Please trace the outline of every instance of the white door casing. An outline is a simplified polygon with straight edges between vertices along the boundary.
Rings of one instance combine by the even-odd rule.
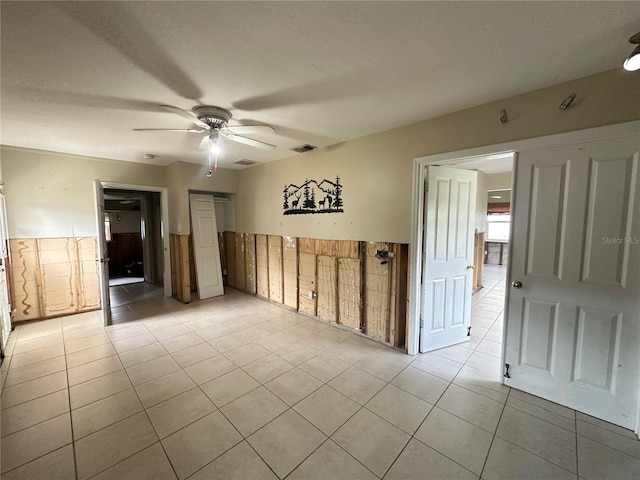
[[[224,291],[221,268],[214,199],[213,195],[197,194],[190,194],[190,204],[194,252],[199,299],[203,299],[223,295]]]
[[[509,378],[505,378],[506,384],[638,432],[638,414],[640,379],[640,196],[638,190],[640,135],[636,134],[615,139],[525,151],[520,153],[516,162],[512,211],[513,224],[509,281],[522,283],[520,288],[509,287],[505,315],[505,363],[509,365]]]
[[[471,310],[474,233],[476,202],[477,172],[436,166],[428,167],[426,210],[424,229],[423,272],[420,351],[425,352],[449,346],[467,340]]]
[[[111,313],[110,302],[109,281],[108,258],[107,242],[105,230],[105,215],[104,192],[103,186],[100,180],[94,180],[95,207],[96,206],[98,256],[97,260],[100,283],[101,299],[101,307],[104,326],[111,325]]]

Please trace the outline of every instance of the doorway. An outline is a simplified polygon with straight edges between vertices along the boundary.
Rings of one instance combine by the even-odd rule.
[[[171,277],[168,240],[168,205],[166,188],[161,188],[108,183],[96,181],[97,218],[98,233],[101,246],[100,270],[103,318],[105,325],[111,324],[114,316],[116,321],[125,321],[131,318],[138,305],[151,302],[158,297],[171,297]]]
[[[414,172],[414,218],[413,245],[423,245],[420,221],[425,208],[421,189],[430,164],[452,165],[466,158],[475,159],[492,151],[505,152],[487,155],[496,159],[519,151],[514,178],[514,209],[509,239],[512,243],[507,280],[511,286],[506,292],[505,330],[499,382],[638,431],[637,413],[639,404],[637,373],[640,367],[637,355],[628,356],[630,342],[635,344],[640,326],[637,320],[639,311],[636,257],[639,253],[630,244],[639,228],[629,220],[640,208],[635,190],[638,174],[640,121],[631,123],[563,134],[416,160]],[[419,324],[415,319],[420,308],[420,249],[415,250],[410,301],[409,353],[417,353]],[[595,346],[599,356],[583,354]],[[595,272],[600,276],[589,277],[590,268]],[[605,242],[610,236],[618,242]],[[594,283],[599,296],[592,292]]]
[[[105,234],[107,240],[110,300],[113,309],[127,305],[162,294],[163,288],[163,269],[160,192],[106,188],[104,192],[105,204]]]

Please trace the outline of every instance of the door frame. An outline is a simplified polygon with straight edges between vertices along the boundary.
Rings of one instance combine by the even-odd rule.
[[[424,189],[428,165],[446,166],[488,155],[515,154],[516,162],[518,152],[568,144],[610,139],[635,133],[640,130],[640,120],[628,122],[521,140],[432,155],[417,157],[413,159],[413,175],[411,225],[411,241],[409,245],[409,306],[407,314],[407,352],[410,356],[419,354],[421,298],[421,282],[424,244],[423,231],[423,222],[425,210]],[[507,331],[507,322],[505,317],[503,339]],[[515,178],[512,178],[512,194],[514,196]],[[508,256],[510,264],[512,250],[510,248]],[[511,271],[507,271],[507,281],[509,281]],[[504,300],[508,302],[508,289]],[[503,364],[504,362],[504,341],[503,343]]]
[[[163,288],[164,296],[168,297],[172,297],[171,284],[171,270],[170,249],[169,226],[168,191],[167,187],[159,187],[144,185],[140,185],[120,183],[99,180],[103,188],[140,191],[145,192],[155,192],[160,193],[161,209],[161,230],[163,250],[163,261],[164,265],[163,278]],[[106,285],[107,290],[110,287]]]

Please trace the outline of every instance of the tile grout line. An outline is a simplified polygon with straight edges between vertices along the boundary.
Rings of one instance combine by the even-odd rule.
[[[71,440],[73,459],[74,469],[74,473],[76,480],[78,479],[78,469],[76,452],[75,437],[75,433],[73,427],[73,418],[71,406],[71,399],[69,381],[69,375],[67,363],[66,352],[66,344],[64,341],[64,332],[62,333],[63,339],[63,350],[65,354],[64,357],[67,389],[67,396],[69,411],[69,425],[71,436]]]
[[[505,409],[506,411],[507,402],[511,393],[511,387],[507,393],[507,398],[506,398],[499,418],[492,436],[490,444],[480,473],[479,478],[482,478],[484,473],[493,444],[497,436],[497,432],[499,428]]]

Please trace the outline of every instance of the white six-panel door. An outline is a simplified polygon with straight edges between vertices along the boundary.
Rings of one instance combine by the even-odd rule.
[[[506,384],[631,429],[637,429],[638,400],[640,379],[640,200],[638,178],[640,135],[611,140],[521,152],[516,162],[514,202],[512,206],[513,229],[510,271],[505,324],[505,363],[509,365]]]
[[[190,194],[190,201],[192,232],[194,244],[194,252],[199,299],[203,299],[223,295],[224,291],[221,268],[214,199],[213,195]]]
[[[423,272],[420,351],[425,352],[462,342],[467,339],[471,310],[472,278],[477,172],[444,167],[428,166],[428,186],[424,237],[425,239]]]

